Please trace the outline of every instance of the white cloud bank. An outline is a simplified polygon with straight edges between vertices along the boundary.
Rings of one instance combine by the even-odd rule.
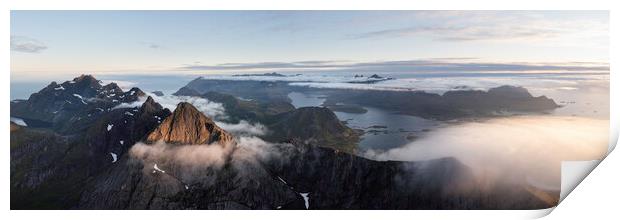
[[[492,181],[500,178],[521,183],[526,182],[541,187],[551,189],[559,189],[560,183],[560,162],[566,160],[590,160],[602,158],[607,153],[609,120],[604,120],[573,117],[539,116],[522,116],[517,117],[494,119],[483,122],[474,122],[442,128],[431,132],[417,140],[405,146],[384,152],[367,151],[364,156],[372,159],[381,160],[416,161],[445,157],[454,157],[472,167],[478,177],[483,181]]]
[[[232,145],[222,146],[217,144],[201,145],[173,145],[160,141],[151,145],[139,142],[132,146],[129,152],[130,157],[141,162],[144,166],[144,173],[151,173],[154,164],[158,164],[159,168],[164,170],[185,182],[190,182],[198,176],[204,174],[205,169],[221,169],[227,162],[231,162],[234,168],[241,172],[245,172],[244,167],[249,163],[255,163],[281,154],[274,147],[272,143],[266,142],[259,138],[253,137],[241,137],[236,139],[236,145]]]

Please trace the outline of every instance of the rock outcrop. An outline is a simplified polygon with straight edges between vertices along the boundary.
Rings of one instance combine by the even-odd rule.
[[[214,123],[214,121],[207,117],[193,106],[189,103],[183,102],[177,105],[177,107],[170,117],[168,117],[154,130],[146,137],[146,142],[151,143],[156,142],[160,140],[172,144],[186,144],[190,145],[209,144],[215,143],[224,146],[232,144],[234,140],[233,136],[228,133]]]

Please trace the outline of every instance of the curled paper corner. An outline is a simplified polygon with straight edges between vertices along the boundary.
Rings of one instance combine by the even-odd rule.
[[[561,167],[561,184],[560,197],[558,202],[558,206],[590,173],[615,149],[618,142],[618,125],[614,123],[610,123],[610,132],[608,150],[607,154],[599,160],[581,161],[563,161]],[[555,207],[548,209],[548,213],[541,216],[542,217],[548,215]]]
[[[556,206],[549,208],[545,209],[533,210],[526,216],[523,216],[532,219],[536,219],[544,217],[550,214],[557,206]]]
[[[592,160],[590,161],[563,161],[561,167],[561,183],[560,198],[558,204],[560,204],[585,178],[602,160]]]
[[[610,119],[610,126],[610,130],[609,143],[608,150],[607,154],[610,154],[615,148],[618,142],[619,131],[618,124],[619,123],[612,123],[615,121],[613,115]]]

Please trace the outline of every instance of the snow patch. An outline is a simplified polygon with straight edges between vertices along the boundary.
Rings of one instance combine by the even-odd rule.
[[[116,154],[112,152],[110,152],[110,154],[112,157],[112,163],[115,163],[117,160],[117,154]]]
[[[309,209],[309,193],[301,193],[299,194],[303,197],[305,204],[306,209]]]
[[[83,97],[81,95],[77,94],[73,94],[73,96],[74,96],[80,99],[80,100],[83,104],[87,104],[83,99]]]
[[[112,129],[113,125],[114,124],[108,124],[107,127],[107,131],[110,131]]]
[[[133,116],[134,114],[130,112],[125,112],[126,115]]]
[[[58,85],[60,86],[53,89],[55,90],[65,90],[65,88],[61,85]]]
[[[14,117],[10,117],[10,121],[18,125],[23,126],[27,126],[27,125],[23,119],[18,118]]]
[[[158,171],[162,173],[165,173],[165,171],[158,168],[157,164],[154,164],[153,169],[156,171]]]
[[[122,145],[125,143],[123,142],[125,141],[121,140],[118,142]]]

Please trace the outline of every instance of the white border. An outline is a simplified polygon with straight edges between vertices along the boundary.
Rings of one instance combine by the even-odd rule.
[[[253,1],[231,0],[226,1],[208,0],[177,0],[173,1],[155,0],[135,0],[131,1],[113,0],[100,1],[58,0],[53,1],[37,0],[23,0],[19,1],[1,1],[2,34],[1,35],[2,62],[5,74],[2,74],[2,96],[5,101],[0,109],[5,116],[9,116],[9,74],[10,70],[9,31],[9,9],[17,10],[32,9],[75,9],[102,10],[106,9],[177,10],[190,9],[194,10],[209,9],[270,9],[321,10],[348,9],[361,10],[396,9],[400,10],[443,9],[465,10],[484,9],[507,10],[524,9],[573,10],[612,10],[610,24],[620,24],[617,20],[619,16],[614,16],[618,8],[611,1],[595,0],[582,1],[572,0],[547,0],[543,1],[529,0],[498,1],[486,0],[436,0],[425,2],[416,1],[374,0],[356,0],[338,1],[316,0],[312,1],[272,0]],[[2,213],[6,219],[23,218],[47,219],[51,218],[66,219],[112,219],[135,218],[162,219],[187,219],[198,218],[239,219],[258,218],[281,219],[319,219],[323,218],[358,219],[384,219],[391,218],[404,219],[419,218],[426,219],[430,218],[447,219],[478,218],[539,217],[551,210],[534,211],[527,211],[314,211],[310,212],[302,211],[166,211],[7,211]],[[582,185],[557,208],[558,216],[550,215],[551,218],[579,215],[585,216],[605,212],[597,207],[606,204],[617,204],[613,197],[618,195],[618,190],[613,190],[607,187],[618,186],[617,170],[618,166],[618,157],[612,154],[607,160],[615,157],[614,161],[604,162],[591,175],[601,173],[601,176],[587,178]],[[10,157],[7,145],[2,153],[4,161],[1,165],[4,172],[0,188],[4,195],[1,202],[5,210],[9,210],[9,165]],[[611,127],[616,141],[618,132],[618,105],[614,98],[618,99],[618,79],[611,73]],[[614,73],[614,63],[618,63],[617,54],[618,46],[611,41],[611,72]],[[580,206],[563,209],[563,205],[572,201],[579,202]],[[611,25],[611,39],[620,39],[616,29]],[[1,132],[7,142],[9,133],[8,126],[3,126]],[[608,206],[607,213],[616,215],[614,206]],[[579,190],[587,190],[588,194],[579,194]],[[609,192],[616,192],[610,196]],[[612,185],[605,183],[617,183]]]

